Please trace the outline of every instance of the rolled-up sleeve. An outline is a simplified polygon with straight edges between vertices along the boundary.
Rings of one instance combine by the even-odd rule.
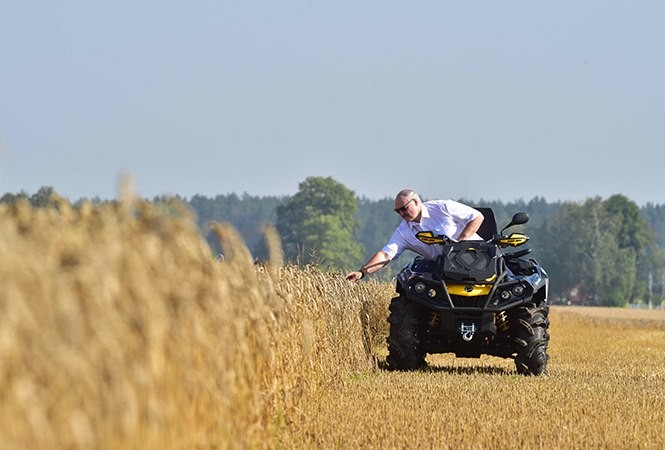
[[[405,248],[405,243],[398,228],[393,234],[391,238],[387,244],[382,248],[382,251],[389,255],[391,259],[393,259],[401,255]]]
[[[471,207],[461,203],[451,200],[445,203],[445,206],[449,215],[455,219],[462,227],[466,226],[470,222],[481,215],[479,211]]]

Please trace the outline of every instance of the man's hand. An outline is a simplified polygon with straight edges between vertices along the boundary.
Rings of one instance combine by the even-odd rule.
[[[359,271],[352,271],[348,273],[345,278],[350,281],[355,281],[359,280],[364,277],[364,276],[363,272]]]
[[[357,271],[352,271],[347,274],[345,278],[350,281],[356,281],[362,279],[366,275],[373,273],[382,268],[390,262],[391,258],[389,255],[382,251],[380,251],[373,255],[368,262],[361,266],[361,269]]]

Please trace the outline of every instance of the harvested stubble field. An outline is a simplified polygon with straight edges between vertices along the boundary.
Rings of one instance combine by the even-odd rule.
[[[214,224],[228,259],[216,262],[188,214],[176,205],[156,206],[126,198],[123,202],[74,210],[64,202],[51,209],[32,210],[27,204],[0,208],[0,448],[149,448],[159,449],[224,448],[665,448],[665,312],[552,307],[549,377],[518,377],[511,361],[496,358],[456,359],[447,355],[429,356],[430,369],[411,373],[384,371],[387,305],[394,287],[372,281],[351,284],[338,274],[281,265],[279,244],[272,230],[265,233],[272,256],[270,263],[257,267],[233,229]]]

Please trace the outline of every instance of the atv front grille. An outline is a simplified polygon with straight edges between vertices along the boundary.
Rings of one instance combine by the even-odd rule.
[[[487,296],[481,296],[469,297],[457,295],[450,295],[452,302],[454,307],[475,307],[479,308],[483,307],[487,299]]]

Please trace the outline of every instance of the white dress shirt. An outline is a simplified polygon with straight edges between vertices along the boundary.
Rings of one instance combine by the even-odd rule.
[[[418,240],[415,235],[420,231],[431,231],[435,235],[445,235],[457,241],[466,225],[482,213],[468,206],[453,200],[435,200],[422,203],[422,213],[420,222],[409,222],[402,220],[387,245],[383,247],[382,251],[388,254],[393,259],[399,256],[406,250],[410,250],[430,259],[434,259],[442,253],[442,246],[438,244],[426,244]],[[483,239],[475,233],[471,239],[476,240]]]

